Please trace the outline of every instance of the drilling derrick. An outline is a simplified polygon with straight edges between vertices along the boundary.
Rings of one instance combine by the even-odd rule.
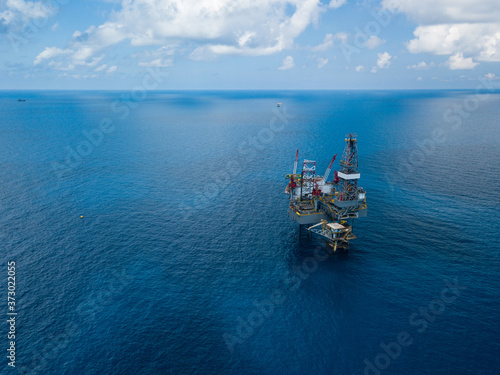
[[[340,163],[340,169],[338,173],[338,176],[340,180],[340,188],[339,197],[340,201],[354,201],[358,199],[358,194],[357,181],[361,175],[358,172],[358,166],[357,143],[355,134],[348,134],[345,140],[346,143]]]
[[[366,194],[364,190],[357,185],[360,178],[360,174],[358,170],[358,162],[357,141],[356,134],[347,134],[344,142],[346,142],[340,164],[340,169],[337,174],[338,187],[333,200],[333,211],[337,220],[358,218],[366,216]]]
[[[334,171],[334,178],[332,182],[327,181],[333,165],[336,155],[332,159],[323,177],[316,175],[316,162],[305,159],[301,175],[296,174],[296,169],[298,154],[297,150],[294,167],[294,173],[286,176],[290,181],[285,192],[290,195],[289,216],[301,225],[316,224],[306,228],[311,232],[326,238],[328,243],[333,247],[335,251],[339,248],[347,248],[350,240],[356,238],[352,231],[354,219],[367,216],[366,193],[358,184],[360,177],[358,169],[358,159],[356,134],[346,134],[344,149],[340,163],[339,171]]]
[[[301,178],[301,190],[300,197],[309,197],[310,195],[315,193],[316,183],[316,162],[311,160],[304,160]]]

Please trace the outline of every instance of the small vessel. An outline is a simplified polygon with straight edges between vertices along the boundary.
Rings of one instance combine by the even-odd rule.
[[[19,98],[18,101],[19,102],[25,102],[26,100],[27,99],[23,99]]]
[[[279,101],[277,104],[277,107],[280,107],[281,105],[281,103]]]

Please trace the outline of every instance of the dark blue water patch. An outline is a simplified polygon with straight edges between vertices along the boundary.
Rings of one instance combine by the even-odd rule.
[[[4,116],[0,126],[2,168],[0,234],[4,248],[1,261],[17,260],[19,318],[17,344],[18,365],[45,374],[226,374],[362,374],[383,350],[381,346],[392,342],[405,330],[413,339],[381,374],[493,374],[499,366],[499,320],[498,162],[498,93],[487,98],[455,129],[442,118],[446,111],[474,96],[474,91],[269,91],[153,92],[123,117],[111,106],[128,92],[6,92],[1,93],[0,104]],[[288,219],[284,175],[291,172],[297,147],[301,158],[316,159],[321,174],[335,152],[337,169],[346,132],[358,132],[361,184],[367,191],[369,217],[357,220],[351,250],[311,263],[326,247],[321,240],[299,236],[298,226]],[[466,288],[420,332],[410,317],[440,298],[443,287],[455,280]],[[106,117],[116,127],[75,164],[58,174],[53,163],[65,164],[69,149],[76,150]],[[284,298],[243,339],[237,335],[263,305],[278,289]],[[437,127],[446,132],[446,138],[433,147],[428,141]],[[277,116],[277,101],[288,116],[282,124]],[[226,334],[239,338],[230,352]],[[424,154],[424,160],[415,160],[416,150]],[[414,169],[406,173],[405,162]]]

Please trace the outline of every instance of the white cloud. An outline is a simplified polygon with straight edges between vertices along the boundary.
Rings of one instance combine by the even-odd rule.
[[[422,77],[418,77],[417,79],[418,81],[422,81]]]
[[[484,78],[488,80],[494,80],[499,78],[493,73],[488,73],[484,75]]]
[[[214,60],[217,56],[212,52],[205,46],[200,46],[193,50],[189,55],[190,59],[195,60]]]
[[[34,65],[39,65],[42,61],[52,59],[55,57],[72,53],[73,51],[69,49],[62,49],[55,47],[46,47],[42,52],[37,55],[34,61]]]
[[[181,42],[191,46],[195,45],[192,58],[210,58],[214,56],[226,54],[253,55],[253,56],[273,54],[292,47],[295,39],[310,25],[316,23],[320,14],[326,7],[318,0],[224,0],[131,0],[122,2],[122,8],[111,15],[109,20],[97,27],[93,26],[82,33],[76,33],[69,46],[76,51],[71,58],[75,60],[85,61],[110,46],[123,42],[128,42],[133,46],[168,45],[174,41]]]
[[[323,43],[320,44],[312,48],[313,51],[324,51],[329,49],[333,47],[336,41],[340,41],[342,43],[346,43],[348,36],[346,33],[340,32],[335,34],[327,33],[325,37]]]
[[[438,24],[468,22],[472,23],[483,22],[498,22],[500,19],[500,8],[498,5],[498,0],[477,0],[473,1],[467,0],[441,0],[437,1],[433,0],[382,0],[383,7],[392,11],[404,13],[410,16],[410,18],[420,24]]]
[[[373,68],[372,66],[371,73],[377,73],[377,71],[378,71],[376,67],[374,66]]]
[[[382,44],[386,41],[381,39],[377,36],[375,35],[371,35],[368,40],[365,44],[367,48],[371,49],[375,49],[376,48]]]
[[[435,64],[432,62],[428,64],[424,61],[422,61],[418,63],[413,65],[409,65],[408,64],[407,69],[422,70],[426,70],[434,66]]]
[[[360,72],[364,70],[364,66],[362,65],[360,65],[356,67],[355,70],[356,72]]]
[[[459,66],[476,66],[478,62],[500,62],[500,8],[497,0],[442,0],[438,1],[430,0],[382,0],[383,7],[392,11],[405,13],[420,25],[414,31],[415,38],[406,43],[408,50],[413,53],[430,53],[436,55],[450,56],[449,65],[450,69]]]
[[[63,50],[56,47],[47,47],[34,59],[34,65],[41,64],[43,61],[46,65],[55,69],[64,71],[73,70],[76,66],[87,67],[95,67],[104,58],[104,54],[98,57],[95,57],[87,61],[79,60],[66,61],[63,57],[73,54],[75,51],[68,49]],[[59,59],[55,58],[59,57]]]
[[[171,59],[162,60],[161,58],[158,58],[148,62],[140,62],[139,61],[138,66],[145,67],[165,67],[172,66],[173,63]]]
[[[54,15],[56,11],[56,8],[49,6],[47,1],[36,1],[14,0],[5,0],[4,10],[0,12],[0,24],[3,24],[13,28],[21,28],[28,24],[32,20],[36,19],[37,20],[50,17]]]
[[[117,66],[112,66],[105,72],[108,74],[114,73],[117,69]]]
[[[107,64],[104,64],[98,67],[93,71],[98,72],[105,70],[107,68]]]
[[[58,76],[60,77],[68,77],[78,79],[97,78],[98,76],[99,75],[93,74],[83,74],[85,75],[79,74],[73,74],[63,73]]]
[[[318,61],[318,68],[320,68],[320,69],[325,66],[328,62],[329,60],[326,58],[318,58],[317,63]]]
[[[147,49],[131,55],[131,57],[136,58],[145,62],[150,62],[157,59],[164,60],[171,62],[171,57],[177,52],[178,48],[178,43],[171,43],[173,44],[163,46],[157,49],[153,50]]]
[[[277,69],[282,70],[288,70],[294,67],[295,65],[294,60],[292,56],[288,56],[284,58],[282,66],[281,66]]]
[[[91,60],[87,61],[75,61],[74,63],[78,65],[80,65],[92,67],[96,66],[104,57],[104,55],[102,55],[98,57],[93,57]]]
[[[51,26],[51,30],[54,31],[58,29],[59,25],[59,24],[60,23],[56,22]]]
[[[383,52],[385,53],[378,53],[377,56],[378,58],[376,63],[378,68],[381,69],[388,68],[390,65],[392,56],[387,52]]]
[[[464,58],[463,54],[461,53],[457,53],[457,54],[450,56],[448,61],[448,65],[451,70],[455,70],[472,69],[479,64],[474,62],[473,62],[472,58]]]
[[[409,51],[413,53],[432,53],[438,55],[452,55],[458,53],[462,53],[479,61],[500,61],[500,23],[498,24],[446,24],[426,26],[420,26],[413,32],[416,38],[410,41],[407,45]]]
[[[255,36],[256,35],[255,32],[247,32],[242,35],[242,36],[238,38],[238,45],[241,47],[243,47],[250,44],[250,43]]]
[[[340,7],[346,3],[346,0],[331,0],[329,4],[329,7],[335,9]]]

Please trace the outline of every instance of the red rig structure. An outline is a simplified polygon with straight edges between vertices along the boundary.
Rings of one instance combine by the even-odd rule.
[[[352,231],[354,219],[367,216],[366,193],[358,184],[359,175],[358,168],[358,159],[356,134],[348,133],[345,139],[346,144],[341,158],[339,171],[335,171],[333,181],[327,181],[337,155],[334,155],[324,175],[320,176],[316,175],[316,161],[304,159],[301,173],[297,175],[298,149],[295,158],[293,173],[285,176],[289,181],[285,191],[289,196],[289,208],[288,213],[291,218],[299,223],[301,228],[304,224],[310,232],[325,237],[328,244],[332,246],[335,251],[340,248],[348,249],[350,239],[356,238]]]

